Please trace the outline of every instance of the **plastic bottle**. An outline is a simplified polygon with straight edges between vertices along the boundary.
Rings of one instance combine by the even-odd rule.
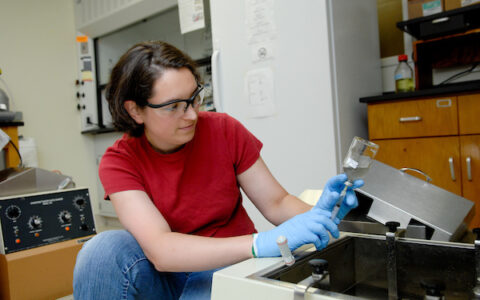
[[[397,93],[414,91],[413,72],[411,68],[407,62],[408,56],[404,54],[398,56],[399,63],[395,70],[394,76],[395,82],[395,88]]]

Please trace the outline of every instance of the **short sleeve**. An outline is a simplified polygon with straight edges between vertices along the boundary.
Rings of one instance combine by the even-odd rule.
[[[117,151],[112,147],[106,151],[101,160],[99,167],[99,176],[105,192],[105,199],[107,199],[109,195],[118,192],[130,190],[140,190],[145,191],[144,183],[142,178],[135,166],[134,160],[128,158],[128,154],[121,151]]]
[[[229,116],[225,120],[225,132],[229,150],[233,160],[236,174],[241,174],[254,164],[260,156],[260,152],[263,146],[262,142],[259,140],[237,120]]]

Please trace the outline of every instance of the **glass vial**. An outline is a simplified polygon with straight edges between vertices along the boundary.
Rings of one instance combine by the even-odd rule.
[[[395,88],[397,93],[414,91],[413,72],[411,68],[407,62],[408,56],[404,54],[398,56],[398,64],[395,70],[394,76],[395,82]]]

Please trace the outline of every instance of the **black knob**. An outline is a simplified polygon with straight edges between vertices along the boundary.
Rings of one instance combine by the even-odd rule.
[[[80,93],[78,91],[76,94],[77,99],[78,98],[80,98]]]
[[[83,223],[80,227],[81,230],[88,231],[89,229],[88,225],[84,224]]]
[[[72,219],[72,218],[71,214],[67,211],[65,211],[60,214],[61,221],[64,223],[70,223]]]
[[[309,264],[312,269],[312,273],[318,275],[322,275],[328,271],[328,261],[327,261],[323,259],[313,259],[309,261]]]
[[[29,222],[30,228],[35,229],[41,228],[42,226],[42,220],[41,218],[37,216],[34,216],[30,218]]]
[[[20,215],[20,210],[18,206],[9,206],[6,211],[7,217],[13,220],[17,219]]]
[[[445,282],[433,279],[431,280],[423,280],[420,282],[420,286],[425,290],[425,294],[429,296],[435,296],[439,297],[442,296],[442,293],[445,289]]]
[[[480,240],[480,229],[478,226],[477,228],[475,228],[471,231],[476,235],[475,239],[477,240]]]
[[[397,229],[400,225],[400,223],[395,221],[389,221],[388,223],[387,221],[385,225],[388,227],[388,231],[394,233],[398,230]]]

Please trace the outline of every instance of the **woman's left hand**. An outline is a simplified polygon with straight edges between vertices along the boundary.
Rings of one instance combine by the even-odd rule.
[[[331,212],[339,199],[341,193],[345,186],[345,182],[347,181],[347,176],[344,174],[340,174],[329,179],[317,203],[313,209],[319,209],[326,210]],[[345,215],[352,209],[358,207],[358,201],[354,191],[355,188],[358,188],[364,185],[364,181],[361,179],[357,179],[359,180],[355,180],[352,186],[347,188],[346,196],[342,202],[340,209],[334,221],[338,225]]]

